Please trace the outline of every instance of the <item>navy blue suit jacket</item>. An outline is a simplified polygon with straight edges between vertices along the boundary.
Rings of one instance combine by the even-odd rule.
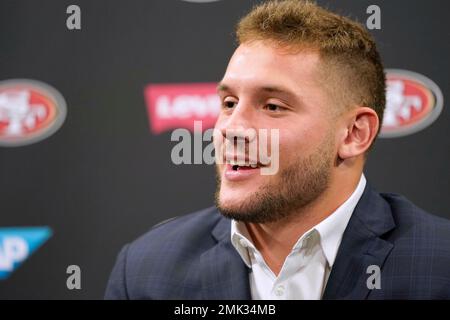
[[[426,213],[401,196],[392,194],[379,194],[367,185],[346,229],[322,299],[450,299],[450,221]],[[152,228],[149,232],[123,248],[119,254],[108,283],[105,298],[111,299],[251,299],[248,274],[249,270],[232,245],[230,239],[230,220],[222,216],[215,207],[180,217]],[[381,289],[369,289],[367,285],[368,274],[367,269],[371,264],[381,267]]]

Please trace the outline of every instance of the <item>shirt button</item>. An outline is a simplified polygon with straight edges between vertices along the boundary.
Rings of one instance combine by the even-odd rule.
[[[240,243],[245,249],[247,246],[247,244],[245,240],[244,239],[240,239]]]
[[[284,292],[285,289],[283,285],[279,285],[276,289],[275,291],[275,295],[277,296],[281,296],[285,293]]]

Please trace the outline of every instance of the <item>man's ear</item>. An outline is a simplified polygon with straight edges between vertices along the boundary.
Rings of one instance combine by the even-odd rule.
[[[378,115],[373,109],[366,107],[357,107],[351,110],[347,115],[345,121],[347,128],[346,133],[339,147],[338,152],[339,157],[344,160],[350,158],[358,156],[365,153],[369,149],[377,134],[380,125]]]

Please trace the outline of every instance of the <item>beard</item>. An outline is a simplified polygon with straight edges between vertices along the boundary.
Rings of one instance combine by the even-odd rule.
[[[329,135],[314,153],[306,157],[297,157],[294,163],[279,171],[274,180],[262,186],[254,193],[248,194],[236,203],[222,203],[220,199],[221,175],[218,169],[216,170],[217,184],[215,196],[215,203],[222,215],[228,218],[247,223],[269,223],[284,220],[291,218],[319,198],[319,197],[328,187],[331,177],[331,171],[334,157],[332,140]]]

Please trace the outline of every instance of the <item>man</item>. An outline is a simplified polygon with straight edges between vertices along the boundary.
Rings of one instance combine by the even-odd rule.
[[[113,299],[450,299],[450,222],[425,213],[402,196],[376,193],[365,180],[363,169],[367,154],[379,131],[385,104],[385,77],[382,64],[373,39],[361,25],[305,1],[266,2],[256,7],[238,23],[237,36],[239,44],[218,87],[223,107],[217,122],[215,138],[218,154],[224,154],[225,162],[217,165],[218,182],[215,207],[181,217],[159,225],[121,251],[108,284],[106,298]],[[245,134],[248,129],[279,130],[279,143],[268,147],[279,152],[279,169],[275,174],[265,175],[261,171],[269,165],[259,161],[250,166],[249,145],[255,138]],[[239,140],[245,141],[245,155],[235,151],[230,155],[223,148],[236,145]],[[244,163],[236,161],[238,157],[244,157]]]

